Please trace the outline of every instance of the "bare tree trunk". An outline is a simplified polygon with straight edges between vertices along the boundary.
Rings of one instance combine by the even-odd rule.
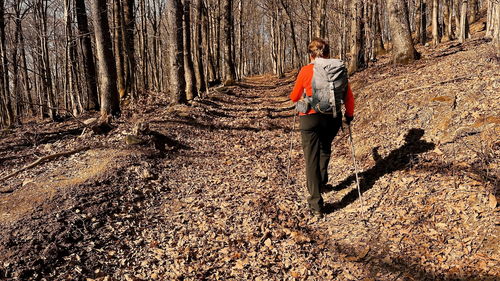
[[[500,55],[500,2],[493,0],[489,0],[487,7],[487,27],[485,37],[487,38],[491,38],[496,48],[496,52],[499,57]]]
[[[123,17],[123,26],[122,30],[123,44],[124,54],[123,52],[124,60],[125,93],[121,98],[125,98],[131,92],[133,98],[137,98],[137,91],[134,90],[135,84],[135,73],[136,69],[134,36],[135,32],[135,14],[134,12],[135,0],[126,0],[122,1]]]
[[[18,0],[16,2],[15,9],[16,17],[15,21],[16,25],[16,33],[19,35],[18,40],[19,44],[18,46],[20,50],[22,74],[25,95],[27,101],[31,116],[35,116],[36,114],[34,106],[29,78],[27,62],[25,44],[23,31],[21,22],[22,20],[21,11],[21,7],[22,1]]]
[[[495,47],[497,56],[500,57],[500,2],[496,1],[497,2],[493,2],[493,0],[489,0],[491,1],[491,15],[489,18],[490,23],[491,21],[491,26],[490,30],[492,35],[493,43]]]
[[[239,16],[238,14],[239,19],[238,36],[238,60],[237,64],[238,74],[238,79],[240,80],[242,79],[244,75],[243,70],[243,47],[244,41],[243,34],[244,34],[243,30],[244,26],[243,21],[243,4],[244,0],[239,0],[238,8]]]
[[[453,29],[453,0],[445,0],[444,15],[443,15],[445,19],[445,34],[448,38],[446,39],[450,40],[454,39],[455,35]]]
[[[416,0],[415,3],[415,42],[419,43],[420,41],[422,31],[423,32],[421,27],[422,13],[421,7],[422,3],[422,1],[426,1],[424,0]]]
[[[213,58],[213,53],[212,42],[213,34],[211,31],[211,22],[209,9],[211,7],[204,5],[203,10],[203,23],[204,43],[204,47],[206,55],[205,54],[206,60],[205,58],[206,70],[206,79],[208,80],[212,79],[213,81],[215,78],[215,72],[216,72],[214,63]]]
[[[409,24],[407,7],[402,0],[388,0],[387,4],[389,12],[389,24],[391,32],[392,44],[393,42],[392,57],[393,63],[399,63],[406,64],[416,59],[417,57],[417,53],[412,42]]]
[[[174,104],[184,103],[186,99],[185,89],[186,85],[184,73],[183,38],[183,32],[182,30],[183,22],[182,18],[183,14],[181,0],[172,0],[167,2],[167,6],[166,10],[169,29],[169,42],[168,46],[169,50],[170,72],[170,80],[171,102]]]
[[[351,8],[352,17],[351,26],[351,58],[350,58],[348,71],[350,75],[351,74],[365,67],[364,62],[365,62],[364,55],[364,50],[365,46],[364,42],[363,25],[362,19],[363,13],[363,5],[362,1],[358,0],[353,0]]]
[[[24,99],[21,90],[19,78],[19,72],[18,51],[20,47],[19,40],[21,30],[21,15],[19,1],[14,4],[15,16],[15,23],[14,38],[12,54],[12,62],[13,82],[12,80],[13,88],[13,92],[15,99],[15,109],[16,123],[20,123],[20,117],[24,114],[24,110],[22,110],[28,106],[23,102]]]
[[[453,1],[454,11],[455,22],[457,37],[460,35],[460,21],[461,5],[461,1],[463,0],[451,0]]]
[[[439,30],[439,24],[438,20],[439,20],[438,14],[439,10],[439,0],[433,0],[432,3],[433,3],[432,10],[432,34],[433,38],[432,43],[435,47],[437,45],[440,43]]]
[[[375,55],[374,54],[374,40],[373,31],[372,26],[373,28],[373,23],[372,19],[373,17],[372,12],[373,14],[373,7],[371,3],[365,2],[364,5],[364,32],[365,48],[365,52],[364,56],[365,60],[365,65],[368,66],[370,60],[374,59]]]
[[[109,26],[106,0],[94,0],[92,3],[92,8],[95,22],[94,26],[95,32],[95,37],[97,56],[99,65],[98,69],[99,75],[99,87],[101,95],[101,117],[106,118],[110,115],[116,116],[120,114],[119,97],[116,83],[117,79],[116,66],[114,60],[112,41]]]
[[[385,49],[384,44],[382,40],[382,36],[381,32],[382,32],[380,21],[380,12],[378,0],[373,3],[373,27],[374,47],[373,45],[374,52],[374,56],[373,58],[375,59],[377,55],[385,51]]]
[[[52,79],[52,73],[50,61],[49,57],[48,42],[47,10],[47,3],[42,0],[38,0],[36,4],[35,11],[37,17],[38,25],[40,29],[39,44],[40,42],[40,60],[43,89],[43,92],[46,93],[49,116],[52,120],[56,119],[57,115],[55,94]]]
[[[125,80],[124,63],[122,37],[122,11],[121,7],[120,0],[112,0],[113,2],[113,43],[115,58],[117,77],[117,82],[118,92],[121,99],[125,96]]]
[[[65,10],[66,30],[66,54],[65,58],[66,62],[66,76],[65,91],[71,102],[71,107],[72,111],[75,116],[79,115],[83,110],[79,99],[77,96],[77,91],[75,91],[76,79],[76,60],[75,56],[76,48],[76,40],[73,35],[73,30],[71,25],[72,21],[71,4],[71,0],[65,0],[64,3]]]
[[[477,20],[476,19],[479,9],[478,4],[478,0],[469,0],[469,17],[468,21],[469,23],[473,23]]]
[[[341,41],[339,53],[340,53],[340,59],[344,60],[345,61],[346,60],[347,52],[348,39],[347,30],[348,30],[347,26],[348,24],[347,20],[349,13],[350,15],[349,11],[348,0],[342,0],[342,13],[341,18],[342,16],[341,25],[341,31],[342,29],[341,37]]]
[[[0,75],[0,91],[1,91],[0,95],[4,100],[3,105],[6,113],[4,118],[5,120],[5,125],[9,126],[15,124],[15,118],[10,95],[9,86],[9,80],[7,64],[6,42],[5,27],[5,21],[4,14],[5,16],[4,4],[4,0],[0,0],[0,54],[1,58]]]
[[[421,35],[419,39],[421,44],[425,44],[427,41],[427,12],[428,10],[426,0],[420,0],[421,2],[420,9],[421,15],[421,19],[419,23],[418,24],[420,25]]]
[[[309,0],[309,7],[308,24],[308,42],[311,42],[313,38],[313,25],[314,7],[314,0]]]
[[[203,63],[203,54],[202,50],[203,42],[202,26],[203,10],[203,0],[196,0],[195,21],[194,26],[195,24],[195,47],[194,49],[196,54],[194,62],[194,66],[196,81],[196,91],[200,94],[205,91],[205,75]]]
[[[149,82],[150,78],[148,74],[149,65],[148,58],[148,43],[147,36],[148,32],[147,17],[146,19],[147,12],[146,8],[145,1],[140,1],[139,7],[141,15],[141,20],[139,36],[140,36],[139,40],[140,44],[139,48],[140,60],[140,64],[141,68],[140,69],[142,85],[143,88],[146,89],[150,88],[150,84]]]
[[[191,47],[191,40],[192,42],[191,33],[191,23],[190,19],[191,1],[189,0],[183,0],[183,49],[184,63],[186,86],[186,100],[192,100],[197,95],[196,88],[196,80],[193,63],[192,54],[194,53]]]
[[[234,83],[236,79],[235,67],[232,55],[232,50],[233,46],[231,38],[232,18],[232,0],[223,0],[223,9],[224,16],[223,20],[224,38],[225,39],[224,44],[224,75],[225,73],[224,82],[225,85]]]
[[[319,21],[317,26],[316,27],[316,37],[325,38],[326,36],[326,4],[327,0],[319,0],[318,3],[317,13],[319,14]]]
[[[460,31],[459,42],[462,43],[469,37],[469,27],[467,15],[468,4],[468,0],[462,0],[462,3],[460,13]]]
[[[94,57],[90,35],[87,16],[86,12],[85,1],[83,0],[76,0],[75,2],[77,19],[79,35],[78,34],[82,48],[83,62],[84,68],[84,75],[86,83],[87,89],[88,101],[86,109],[95,110],[99,109],[99,99],[97,87],[96,68],[94,61]]]
[[[293,42],[294,53],[296,57],[296,61],[300,62],[301,61],[300,59],[301,57],[298,48],[297,40],[296,35],[295,25],[291,15],[290,14],[289,8],[288,4],[285,4],[284,0],[280,0],[281,5],[286,14],[290,24],[291,34],[292,44]]]

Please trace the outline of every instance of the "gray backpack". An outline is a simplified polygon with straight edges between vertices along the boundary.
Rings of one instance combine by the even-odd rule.
[[[297,110],[301,112],[305,109],[308,110],[309,106],[317,112],[327,114],[332,114],[335,119],[341,112],[341,105],[345,98],[347,93],[348,76],[346,68],[342,60],[332,59],[317,58],[313,61],[314,67],[314,72],[312,80],[312,89],[313,93],[311,97],[304,97],[304,101],[300,103],[297,103]]]

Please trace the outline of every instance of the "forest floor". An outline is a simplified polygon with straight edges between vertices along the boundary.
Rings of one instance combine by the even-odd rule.
[[[489,43],[475,37],[464,45],[454,42],[443,43],[437,48],[419,46],[422,59],[408,66],[392,66],[384,55],[369,68],[350,77],[356,99],[356,118],[353,124],[353,134],[360,171],[362,199],[358,198],[349,142],[345,132],[340,132],[335,141],[329,172],[333,189],[323,193],[329,211],[323,219],[312,218],[306,207],[305,173],[299,133],[292,104],[288,99],[296,72],[290,73],[284,79],[262,76],[248,78],[234,86],[213,88],[207,96],[188,105],[169,107],[161,95],[150,93],[137,105],[125,108],[123,116],[113,122],[115,126],[106,136],[91,134],[72,118],[58,123],[29,123],[20,128],[3,131],[0,137],[1,178],[44,156],[77,149],[82,150],[44,162],[3,181],[0,187],[0,279],[43,280],[406,280],[500,280],[499,156],[500,152],[500,62]],[[148,124],[154,136],[145,144],[129,145],[124,141],[138,123]]]

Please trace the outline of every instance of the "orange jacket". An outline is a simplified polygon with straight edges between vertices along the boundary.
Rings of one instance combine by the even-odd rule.
[[[294,102],[296,102],[300,100],[305,90],[307,96],[312,96],[312,81],[314,65],[313,64],[309,64],[301,68],[299,73],[293,90],[290,95],[290,99]],[[354,115],[354,97],[350,86],[348,83],[348,88],[347,95],[344,101],[344,103],[346,110],[346,115],[353,117]],[[311,108],[307,113],[298,113],[301,115],[315,114],[317,112]]]

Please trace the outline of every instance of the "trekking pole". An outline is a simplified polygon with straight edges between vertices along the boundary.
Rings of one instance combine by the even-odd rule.
[[[352,135],[351,126],[352,125],[348,124],[349,135],[349,139],[351,144],[352,153],[353,163],[355,171],[356,180],[357,188],[360,200],[361,200],[361,213],[364,220],[365,220],[364,210],[364,204],[361,193],[359,178],[358,173],[357,163],[355,157],[355,150]]]
[[[296,124],[296,115],[295,113],[293,120],[292,130],[291,133],[290,140],[289,157],[288,165],[287,170],[287,175],[286,182],[290,181],[289,180],[290,172],[291,163],[292,153],[293,137],[293,133],[295,129]]]

